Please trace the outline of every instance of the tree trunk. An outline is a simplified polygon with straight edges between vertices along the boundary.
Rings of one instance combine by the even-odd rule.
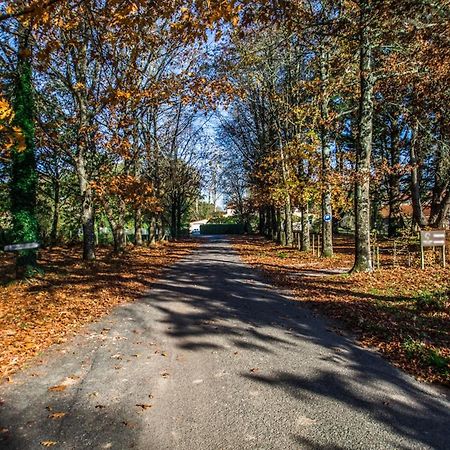
[[[177,201],[176,216],[176,234],[178,239],[181,235],[182,229],[182,210],[181,199],[179,196]]]
[[[293,235],[292,214],[290,195],[288,193],[285,203],[285,229],[286,241],[286,245],[291,246],[293,243],[294,236]]]
[[[286,206],[285,206],[281,208],[280,209],[280,232],[281,244],[284,246],[288,245],[287,236],[287,225]]]
[[[122,220],[117,221],[119,222],[114,223],[113,228],[114,249],[114,253],[119,254],[124,252],[126,248],[126,239],[125,228]]]
[[[86,151],[88,147],[89,138],[86,130],[89,128],[87,88],[81,89],[76,97],[78,102],[79,112],[79,123],[77,149],[77,154],[75,158],[76,167],[79,183],[82,210],[81,214],[83,234],[83,260],[87,261],[91,261],[95,260],[95,218],[93,194],[87,170],[86,157]],[[74,46],[72,50],[72,58],[77,62],[75,68],[76,77],[79,83],[86,87],[87,61],[87,45],[85,42],[80,48],[77,55]]]
[[[260,236],[265,234],[265,211],[263,207],[260,207],[259,210],[259,221],[258,228]]]
[[[303,251],[309,251],[310,249],[310,226],[308,216],[308,210],[307,206],[304,206],[300,208],[301,214],[301,232],[300,250]]]
[[[156,227],[158,231],[157,236],[157,241],[160,242],[166,239],[166,224],[161,213],[157,217],[156,223]]]
[[[150,245],[154,245],[156,242],[156,218],[154,214],[153,213],[150,219],[149,234],[149,243]]]
[[[54,191],[53,200],[54,203],[52,224],[50,236],[50,241],[52,245],[56,245],[58,238],[59,215],[60,211],[60,185],[59,180],[53,186]]]
[[[143,244],[142,231],[142,212],[141,208],[137,207],[135,211],[135,218],[134,223],[135,227],[135,233],[134,242],[136,246],[142,246]]]
[[[277,241],[278,231],[277,224],[278,226],[277,217],[277,211],[275,207],[275,206],[272,205],[270,211],[271,209],[271,234],[270,236],[273,241]]]
[[[13,228],[13,238],[15,243],[29,243],[38,241],[38,224],[35,212],[36,207],[37,173],[34,140],[34,109],[32,87],[32,70],[30,56],[29,32],[19,25],[19,44],[17,70],[13,103],[15,115],[14,125],[20,129],[23,134],[25,142],[25,149],[12,148],[11,157],[11,168],[10,191],[11,209]],[[37,250],[23,250],[18,253],[16,261],[16,276],[20,278],[33,276],[38,270],[37,265]]]
[[[282,241],[282,220],[281,215],[280,208],[277,207],[275,211],[276,223],[276,241],[279,245]]]
[[[177,238],[177,218],[176,201],[174,197],[173,196],[171,200],[170,211],[171,215],[170,216],[170,229],[171,239],[176,240]]]
[[[83,260],[87,261],[91,261],[95,260],[95,220],[93,198],[92,190],[87,178],[87,173],[85,165],[85,162],[82,151],[80,151],[77,160],[77,172],[79,180],[79,184],[82,201],[82,210],[81,215],[83,234]]]
[[[368,22],[368,1],[361,2],[360,22],[361,26],[360,37],[360,91],[358,135],[356,161],[355,206],[355,261],[352,272],[372,271],[372,266],[370,246],[370,166],[372,146],[373,124],[373,93],[375,80],[372,70],[372,46]]]
[[[331,193],[331,187],[329,178],[331,170],[331,147],[328,141],[328,134],[326,130],[326,122],[328,119],[329,99],[327,90],[329,78],[328,54],[322,43],[320,50],[320,58],[321,94],[321,115],[322,122],[320,130],[322,165],[322,216],[321,221],[322,227],[322,242],[321,253],[323,257],[333,257],[333,233],[332,216]],[[325,216],[329,216],[329,220],[325,220]]]
[[[450,190],[447,190],[446,194],[444,195],[439,204],[439,208],[436,209],[435,213],[430,219],[431,225],[435,228],[448,228],[448,217],[450,210]]]
[[[420,188],[420,182],[421,178],[420,173],[420,164],[416,152],[416,146],[418,138],[418,120],[416,120],[413,129],[413,134],[410,146],[410,163],[412,168],[411,171],[411,195],[413,211],[413,216],[414,220],[419,227],[422,228],[426,226],[426,221],[421,201]]]

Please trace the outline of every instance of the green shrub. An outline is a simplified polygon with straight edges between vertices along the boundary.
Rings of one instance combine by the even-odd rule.
[[[421,342],[410,337],[407,337],[403,343],[402,344],[403,349],[405,350],[406,356],[410,359],[414,358],[418,358],[422,359],[424,353],[425,353],[426,349],[425,345]]]
[[[232,216],[228,217],[214,217],[208,220],[208,224],[238,224],[239,222],[239,218],[236,216]]]
[[[449,306],[449,290],[444,290],[442,291],[437,291],[433,292],[425,291],[421,292],[415,299],[416,309],[423,311],[442,311],[446,310]]]
[[[244,224],[211,224],[209,223],[207,224],[200,225],[200,233],[203,235],[211,235],[232,234],[244,234]]]
[[[422,365],[428,366],[432,366],[439,370],[439,371],[446,372],[450,369],[450,359],[440,354],[439,350],[432,348],[427,347],[424,343],[418,340],[408,337],[402,344],[402,346],[405,351],[406,356],[410,359],[416,359],[420,361]]]
[[[447,358],[441,355],[437,350],[433,349],[429,349],[428,351],[427,358],[429,364],[441,370],[446,369],[449,367],[450,360]]]

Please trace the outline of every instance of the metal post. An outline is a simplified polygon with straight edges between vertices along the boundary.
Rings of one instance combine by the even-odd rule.
[[[421,268],[423,271],[424,267],[424,248],[422,244],[422,241],[421,244]]]
[[[445,247],[445,243],[442,247],[442,258],[443,268],[447,267],[446,266],[446,260]]]

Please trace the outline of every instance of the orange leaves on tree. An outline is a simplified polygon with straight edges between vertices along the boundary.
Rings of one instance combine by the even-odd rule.
[[[14,117],[14,113],[9,102],[0,95],[0,148],[3,156],[8,156],[10,151],[14,146],[19,151],[23,151],[26,147],[24,137],[20,129],[12,124]]]
[[[158,200],[155,196],[152,184],[145,180],[129,174],[121,174],[110,177],[108,177],[92,183],[92,185],[97,195],[106,200],[110,196],[118,197],[128,205],[130,205],[136,208],[139,207],[147,211],[155,212],[160,210]]]

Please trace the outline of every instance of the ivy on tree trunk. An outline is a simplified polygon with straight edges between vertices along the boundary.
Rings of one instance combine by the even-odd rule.
[[[19,45],[17,69],[13,103],[15,112],[14,125],[20,129],[24,137],[25,149],[14,148],[11,155],[11,168],[10,189],[11,209],[13,229],[13,239],[15,243],[21,243],[38,242],[38,224],[35,212],[36,207],[37,173],[34,140],[34,110],[32,86],[32,70],[27,30],[20,29],[19,34]],[[18,253],[16,263],[16,273],[19,278],[33,276],[37,271],[37,250],[23,250]]]

